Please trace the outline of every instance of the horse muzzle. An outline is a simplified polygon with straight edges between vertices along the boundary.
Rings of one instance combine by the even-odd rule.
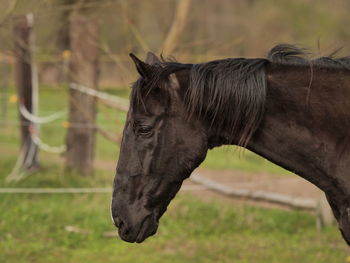
[[[143,242],[146,238],[155,234],[158,228],[158,222],[157,222],[152,214],[150,214],[145,217],[139,222],[137,223],[133,223],[129,222],[126,220],[124,220],[117,216],[113,218],[114,223],[115,225],[118,229],[118,233],[121,239],[127,242],[134,243],[134,242],[139,243]]]

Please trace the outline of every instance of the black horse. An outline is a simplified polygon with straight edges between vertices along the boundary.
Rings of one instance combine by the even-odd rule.
[[[180,188],[182,183],[205,158],[208,149],[218,146],[232,144],[242,146],[299,175],[317,186],[325,192],[344,239],[350,245],[350,62],[350,58],[323,57],[316,59],[308,59],[305,51],[289,45],[278,45],[271,50],[267,58],[249,59],[242,58],[218,60],[200,64],[185,64],[161,61],[150,52],[145,63],[131,54],[140,76],[132,88],[130,108],[124,130],[119,160],[115,178],[112,205],[112,216],[122,239],[131,242],[140,242],[156,232],[159,220],[170,202]]]

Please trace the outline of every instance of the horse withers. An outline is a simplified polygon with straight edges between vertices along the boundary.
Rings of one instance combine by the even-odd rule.
[[[119,229],[119,234],[122,239],[129,242],[140,242],[157,232],[159,220],[170,202],[179,190],[182,183],[205,158],[208,149],[223,145],[237,145],[242,146],[295,173],[314,184],[324,191],[339,224],[339,228],[346,242],[350,245],[350,183],[348,172],[350,165],[349,131],[350,127],[350,59],[326,57],[310,60],[303,50],[290,45],[278,45],[271,50],[267,58],[250,59],[238,58],[218,60],[200,64],[187,64],[160,61],[154,54],[149,53],[145,62],[130,54],[141,77],[132,86],[130,106],[125,124],[115,179],[111,211],[114,223]]]

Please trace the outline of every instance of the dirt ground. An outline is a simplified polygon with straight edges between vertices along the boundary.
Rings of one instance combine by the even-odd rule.
[[[263,191],[283,194],[295,197],[318,199],[322,196],[322,192],[316,186],[296,175],[279,175],[263,173],[251,173],[229,170],[216,170],[200,169],[200,168],[193,172],[199,175],[199,176],[213,180],[226,186],[238,189],[244,189],[256,191]],[[180,192],[189,192],[194,195],[205,201],[210,201],[218,199],[235,204],[248,204],[258,206],[271,208],[271,207],[289,210],[290,208],[286,206],[262,201],[249,200],[242,198],[234,198],[223,195],[207,189],[201,189],[185,190],[186,187]],[[184,182],[184,186],[194,186],[196,184],[188,179]]]
[[[218,182],[230,187],[258,191],[264,191],[284,194],[296,197],[307,198],[314,198],[316,199],[320,197],[322,193],[316,186],[296,175],[278,175],[263,173],[251,173],[229,170],[219,170],[221,171],[213,170],[198,169],[194,172],[204,177]]]

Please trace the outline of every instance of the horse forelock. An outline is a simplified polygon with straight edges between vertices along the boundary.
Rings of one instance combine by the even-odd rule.
[[[190,69],[192,66],[192,64],[183,64],[175,62],[161,62],[163,63],[158,63],[152,66],[152,70],[150,74],[147,78],[140,77],[132,86],[132,90],[130,96],[130,103],[131,101],[130,107],[131,111],[135,111],[135,107],[141,106],[140,105],[146,109],[148,107],[145,103],[145,98],[151,93],[153,89],[160,87],[165,84],[165,81],[168,77],[171,74],[181,70]]]

